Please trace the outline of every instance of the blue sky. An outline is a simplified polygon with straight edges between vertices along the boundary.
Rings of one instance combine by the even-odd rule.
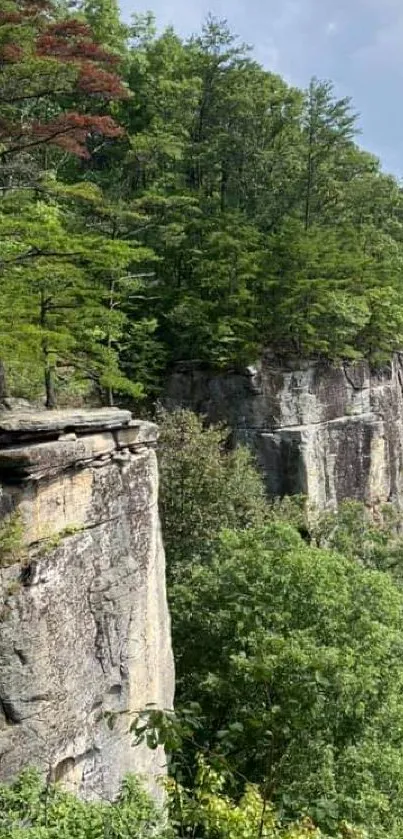
[[[403,0],[121,0],[121,8],[126,19],[135,11],[153,10],[160,26],[171,24],[183,35],[197,31],[208,12],[227,20],[231,28],[243,40],[254,46],[254,55],[264,66],[284,76],[290,83],[306,87],[311,76],[333,80],[338,95],[352,97],[355,110],[360,113],[361,144],[380,157],[385,170],[403,178]]]

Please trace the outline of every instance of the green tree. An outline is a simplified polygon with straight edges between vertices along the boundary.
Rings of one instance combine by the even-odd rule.
[[[263,343],[277,347],[281,353],[299,356],[321,356],[335,360],[367,357],[375,363],[383,363],[401,345],[403,338],[403,311],[399,299],[401,256],[397,245],[371,227],[360,232],[351,226],[325,227],[313,225],[306,231],[302,222],[294,220],[284,224],[283,229],[272,235],[265,257],[266,273],[256,297],[259,301],[257,331]]]
[[[246,449],[238,448],[230,452],[227,447],[229,432],[226,428],[204,428],[202,419],[188,411],[178,410],[161,415],[159,460],[160,472],[160,503],[169,576],[174,577],[176,573],[181,574],[183,565],[193,556],[207,557],[222,527],[246,527],[261,520],[265,511],[265,504],[263,484]]]
[[[129,31],[129,27],[124,25],[121,19],[119,5],[117,0],[81,0],[79,8],[84,15],[90,26],[96,40],[105,47],[122,57],[125,53],[127,49],[127,43]]]
[[[75,231],[65,207],[53,199],[32,202],[30,194],[13,193],[10,199],[3,199],[0,215],[0,228],[7,237],[3,242],[0,276],[4,285],[5,313],[0,343],[2,355],[8,365],[11,377],[22,383],[26,378],[32,396],[41,391],[38,373],[43,379],[47,408],[56,407],[58,385],[93,383],[103,396],[123,391],[139,398],[142,390],[140,381],[129,381],[119,369],[119,347],[124,333],[126,318],[122,310],[120,295],[126,287],[133,291],[132,271],[139,262],[147,260],[151,254],[143,249],[137,250],[128,242],[111,239],[94,229]]]
[[[367,827],[370,836],[399,836],[403,817],[401,798],[403,780],[402,745],[402,594],[387,574],[367,570],[336,554],[307,546],[295,530],[285,524],[274,524],[262,530],[226,531],[210,561],[201,563],[194,555],[181,569],[171,593],[179,704],[198,697],[206,725],[196,738],[215,753],[224,755],[236,788],[242,776],[259,783],[267,796],[286,817],[308,812],[315,823],[334,836],[342,819]]]
[[[109,309],[108,324],[99,329],[124,378],[140,383],[150,399],[157,397],[167,370],[178,360],[196,360],[221,368],[253,362],[266,344],[284,355],[318,355],[332,360],[367,357],[375,366],[386,362],[403,341],[403,310],[401,305],[402,225],[402,192],[396,180],[383,174],[378,161],[356,145],[356,119],[348,98],[337,99],[330,82],[312,81],[308,91],[297,90],[253,60],[252,52],[234,37],[226,23],[209,17],[199,34],[184,42],[171,27],[158,35],[152,15],[135,15],[129,29],[121,22],[116,0],[61,0],[33,6],[25,0],[10,0],[0,14],[0,51],[4,68],[0,82],[1,196],[17,189],[33,189],[29,200],[47,202],[51,176],[63,187],[72,187],[66,231],[77,234],[84,223],[87,233],[132,246],[132,266],[95,274],[94,295],[103,287],[103,307]],[[78,194],[78,186],[91,183],[103,197],[85,203]],[[59,189],[57,199],[65,212],[68,190]],[[108,386],[104,391],[110,403],[119,388]],[[156,257],[139,259],[142,250]],[[13,277],[15,294],[23,293]]]
[[[72,364],[72,358],[93,359],[83,374],[91,376],[90,367],[98,368],[98,379],[115,377],[116,382],[123,379],[119,371],[116,352],[104,347],[103,301],[99,291],[96,265],[101,257],[108,262],[107,245],[97,237],[75,237],[61,209],[49,193],[50,172],[55,177],[59,165],[70,155],[86,160],[94,136],[100,142],[120,136],[122,131],[106,111],[111,98],[125,96],[125,88],[111,66],[111,55],[94,42],[89,27],[74,18],[60,19],[58,7],[50,1],[36,4],[11,0],[0,14],[0,47],[3,69],[0,85],[2,182],[0,204],[0,223],[2,242],[0,261],[0,279],[2,294],[7,303],[1,338],[3,356],[18,389],[31,382],[30,395],[34,395],[38,378],[34,371],[39,362],[44,374],[47,407],[55,406],[55,372],[58,361],[65,371],[78,368],[80,362]],[[109,261],[114,260],[118,271],[129,264],[132,250],[124,244],[112,254],[109,249]]]
[[[303,217],[306,231],[323,210],[324,194],[329,201],[329,186],[335,175],[346,150],[350,145],[356,131],[356,116],[351,113],[350,99],[335,100],[332,84],[312,79],[306,98],[305,112],[302,123],[305,141],[306,170],[304,176]]]
[[[366,567],[390,572],[400,583],[403,569],[403,541],[400,529],[400,513],[393,504],[385,504],[375,515],[367,509],[363,503],[345,499],[336,511],[326,511],[312,516],[310,527],[310,536],[313,544],[336,551]]]
[[[260,836],[269,839],[325,839],[325,835],[315,827],[310,818],[306,817],[296,824],[290,824],[286,827],[279,826],[277,815],[255,785],[247,784],[241,797],[235,801],[225,794],[225,774],[212,769],[201,756],[198,761],[198,768],[195,787],[189,790],[176,783],[168,784],[171,816],[174,824],[178,825],[181,836],[191,833],[217,839],[255,839]],[[344,821],[338,835],[351,839],[365,839],[366,833],[355,829]]]

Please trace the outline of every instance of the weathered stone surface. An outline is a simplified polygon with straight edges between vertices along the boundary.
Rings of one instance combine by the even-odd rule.
[[[76,435],[64,435],[64,439],[36,444],[26,443],[0,450],[0,472],[21,476],[29,476],[38,478],[55,474],[70,467],[76,463],[85,460],[91,461],[93,458],[113,452],[116,448],[116,443],[111,432],[98,433],[77,438]]]
[[[10,778],[28,764],[34,765],[85,797],[115,797],[124,775],[129,771],[144,775],[152,788],[155,776],[165,773],[163,751],[152,752],[144,746],[133,748],[129,727],[138,712],[151,702],[162,709],[173,706],[173,663],[165,586],[164,556],[158,516],[158,471],[155,451],[144,444],[138,452],[118,448],[115,432],[13,448],[8,462],[5,451],[0,452],[0,516],[18,510],[24,526],[21,545],[16,547],[12,563],[0,563],[0,779]],[[89,461],[78,468],[76,458],[83,454]],[[126,456],[121,460],[111,459],[105,451]],[[108,713],[114,714],[114,728],[107,727]],[[57,429],[72,427],[59,418]],[[40,433],[47,434],[46,424],[41,418]],[[19,420],[13,420],[11,426],[17,429]],[[93,411],[92,426],[98,421]]]
[[[0,444],[23,438],[35,438],[39,435],[48,437],[60,433],[78,430],[81,434],[88,430],[106,430],[117,429],[129,424],[132,418],[129,411],[115,408],[91,409],[52,411],[29,411],[16,413],[7,411],[0,412]]]
[[[136,448],[143,445],[151,445],[156,443],[158,430],[156,424],[146,421],[132,420],[127,428],[124,428],[116,432],[116,439],[119,448],[129,447],[130,448]]]
[[[396,355],[392,364],[381,372],[374,373],[365,362],[336,366],[308,362],[295,366],[279,366],[268,353],[255,368],[249,368],[242,373],[225,373],[213,375],[207,371],[188,367],[178,368],[168,384],[165,401],[168,406],[187,406],[205,415],[213,422],[226,422],[233,429],[235,439],[252,446],[265,477],[268,493],[273,494],[306,493],[319,508],[336,506],[343,498],[355,498],[373,506],[391,500],[403,507],[403,354]]]

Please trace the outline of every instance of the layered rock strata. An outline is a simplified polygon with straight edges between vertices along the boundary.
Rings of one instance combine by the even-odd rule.
[[[234,439],[250,446],[257,456],[270,495],[305,493],[318,508],[333,508],[345,498],[360,500],[372,507],[391,501],[403,507],[403,355],[396,355],[391,365],[376,373],[364,362],[336,366],[310,362],[287,365],[279,362],[267,353],[256,367],[240,372],[213,373],[187,365],[180,366],[171,378],[166,391],[165,402],[169,407],[184,406],[206,415],[211,422],[225,422],[233,429]]]
[[[152,423],[133,421],[129,411],[109,409],[92,411],[13,414],[9,412],[0,413],[0,780],[9,779],[27,765],[36,766],[51,779],[59,780],[85,798],[114,798],[126,773],[133,772],[145,776],[151,788],[157,776],[164,773],[165,758],[161,749],[153,753],[144,746],[133,747],[133,736],[128,729],[139,711],[150,705],[161,708],[172,707],[174,682],[169,618],[166,599],[164,557],[158,513],[158,473],[155,449],[157,430]]]

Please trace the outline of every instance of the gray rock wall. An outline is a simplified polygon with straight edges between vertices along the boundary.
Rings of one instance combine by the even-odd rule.
[[[391,366],[379,373],[372,372],[366,363],[334,366],[316,363],[282,366],[267,354],[256,367],[241,373],[212,374],[207,371],[186,366],[179,367],[171,378],[166,391],[165,401],[168,406],[186,406],[206,415],[212,422],[225,422],[233,429],[236,440],[248,444],[256,454],[270,494],[306,493],[319,508],[334,507],[344,498],[354,498],[374,507],[387,501],[403,506],[403,355],[396,355]]]
[[[155,451],[156,427],[149,423],[133,422],[129,412],[112,409],[101,411],[61,412],[19,415],[0,413],[0,560],[0,779],[8,779],[27,765],[37,766],[52,779],[60,780],[83,797],[114,798],[127,771],[144,775],[150,787],[156,789],[155,777],[164,773],[164,752],[152,752],[144,746],[133,748],[129,727],[138,712],[150,703],[161,708],[172,707],[174,680],[169,618],[166,601],[164,556],[158,513],[158,471]],[[113,715],[114,728],[107,726],[109,712]]]

